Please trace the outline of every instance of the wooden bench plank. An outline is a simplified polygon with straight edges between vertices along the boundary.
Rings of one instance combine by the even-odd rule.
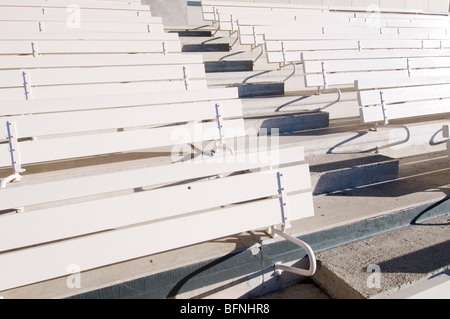
[[[308,61],[304,61],[304,67],[306,86],[319,86],[353,84],[357,80],[395,76],[407,78],[410,77],[425,77],[438,76],[447,74],[450,69],[450,59],[446,57],[437,57],[433,58],[414,58],[392,59],[371,59],[349,60]]]
[[[405,103],[397,106],[388,106],[386,113],[389,119],[401,119],[448,113],[450,108],[450,99],[442,100],[425,101]],[[369,107],[361,108],[361,121],[364,123],[373,123],[385,121],[385,117],[381,105],[378,107]]]
[[[0,21],[0,28],[3,30],[14,30],[18,32],[28,32],[37,34],[43,32],[70,32],[106,32],[104,33],[125,32],[160,33],[164,33],[164,28],[160,18],[154,18],[152,22],[137,22],[133,23],[109,22],[84,22],[79,25],[79,27],[74,27],[68,26],[66,22],[60,22],[48,21],[44,22],[30,21]]]
[[[149,6],[134,2],[119,2],[103,1],[99,1],[77,0],[76,5],[81,8],[94,9],[126,10],[149,10]],[[0,3],[0,7],[16,6],[25,7],[54,8],[66,8],[74,4],[74,2],[70,0],[37,0],[33,1],[21,0],[2,0]]]
[[[45,139],[20,143],[20,156],[22,164],[40,163],[65,159],[86,157],[90,156],[133,151],[161,147],[169,145],[186,144],[200,142],[206,139],[207,136],[209,140],[220,140],[221,136],[216,122],[186,125],[182,128],[176,129],[172,127],[165,127],[149,130],[144,129],[121,132],[103,133],[79,136],[70,136],[65,138]],[[237,132],[244,133],[241,128],[243,127],[243,119],[225,121],[225,138],[231,138]],[[4,145],[0,145],[0,166],[7,166],[11,164],[11,157],[9,151],[9,144]],[[202,132],[202,134],[195,134],[196,130]]]
[[[130,169],[100,174],[94,174],[81,177],[61,179],[30,184],[17,184],[0,190],[0,210],[4,211],[15,208],[31,206],[91,196],[97,194],[111,193],[126,189],[132,189],[138,187],[148,187],[152,185],[158,185],[171,184],[181,180],[197,179],[205,176],[226,175],[236,171],[255,170],[267,161],[275,161],[280,165],[284,165],[294,160],[303,161],[302,152],[288,152],[285,148],[273,152],[269,152],[262,157],[252,157],[257,153],[239,153],[229,161],[224,160],[220,162],[211,158],[213,165],[201,165],[202,160],[208,162],[210,159],[196,159],[187,171],[185,162],[177,162],[173,164]],[[223,156],[223,154],[216,154],[216,156]]]
[[[395,78],[384,80],[375,78],[356,81],[355,88],[359,89],[358,94],[358,100],[360,107],[361,121],[365,123],[384,121],[392,119],[400,119],[439,114],[445,114],[450,112],[450,80],[448,74],[438,77]]]
[[[182,65],[196,63],[202,64],[202,58],[199,56],[192,56],[173,53],[169,55],[149,54],[92,54],[80,55],[76,54],[46,55],[40,55],[36,57],[29,55],[0,56],[0,69],[33,69],[38,68],[42,69],[51,68],[65,68],[88,67],[119,66],[159,65]]]
[[[318,60],[322,61],[331,60],[357,59],[386,58],[401,58],[424,57],[439,57],[441,56],[446,57],[450,56],[450,50],[432,49],[425,50],[419,49],[397,49],[393,50],[367,50],[363,51],[347,50],[342,50],[336,51],[332,50],[326,51],[315,51],[303,52],[301,60],[304,61],[311,61]]]
[[[220,103],[224,110],[222,115],[224,119],[236,117],[242,117],[242,105],[235,100],[218,100],[213,102],[202,102],[162,105],[156,105],[137,107],[118,108],[98,110],[77,111],[58,113],[49,113],[15,116],[9,116],[6,118],[0,118],[1,127],[0,132],[3,136],[7,136],[5,121],[13,121],[18,128],[17,133],[18,138],[36,137],[41,136],[59,134],[64,134],[132,127],[160,125],[182,122],[195,121],[208,119],[212,120],[216,118],[215,104]]]
[[[174,103],[181,103],[202,102],[215,100],[220,101],[230,99],[238,99],[237,91],[233,88],[221,89],[211,89],[204,90],[188,90],[177,92],[177,94],[167,94],[167,92],[151,92],[143,91],[138,94],[129,94],[123,95],[119,94],[95,95],[86,97],[78,96],[60,99],[53,97],[45,99],[24,100],[0,101],[0,116],[4,116],[58,112],[77,111],[100,109],[110,109],[136,106],[167,105]]]
[[[67,8],[45,8],[44,10],[40,7],[17,7],[9,6],[7,7],[2,7],[0,13],[0,20],[5,21],[61,21],[59,22],[71,21],[79,18],[79,22],[111,22],[115,21],[114,19],[124,22],[144,21],[149,22],[153,21],[155,22],[162,23],[161,18],[153,17],[149,9],[145,11],[139,10],[121,10],[99,9],[90,9],[80,8],[79,11],[74,11]]]
[[[42,209],[31,214],[20,214],[10,215],[3,218],[0,229],[8,241],[0,243],[0,251],[5,251],[97,232],[129,226],[135,224],[146,223],[216,207],[224,206],[246,201],[272,197],[278,195],[279,187],[275,173],[259,172],[227,178],[211,180],[193,185],[190,189],[185,185],[161,188],[132,194],[123,199],[117,196],[69,205],[63,208],[57,207]],[[309,190],[310,186],[309,179],[305,177],[309,174],[308,164],[304,164],[287,168],[283,168],[278,171],[286,176],[286,188],[293,192]],[[146,209],[151,202],[152,212],[151,215]],[[169,198],[179,198],[184,200],[168,201]],[[20,233],[28,236],[18,235],[16,230],[21,228]],[[249,190],[242,192],[241,187]],[[132,211],[127,211],[131,207],[135,207]],[[210,194],[206,199],[205,193]],[[237,189],[236,185],[241,185]]]
[[[2,93],[2,100],[76,96],[80,95],[84,96],[106,94],[113,92],[117,94],[128,93],[136,93],[148,90],[206,89],[205,67],[203,63],[188,63],[181,65],[158,65],[120,66],[77,68],[31,69],[26,71],[16,70],[6,70],[0,71],[1,75],[0,86]],[[200,56],[194,56],[199,62]]]
[[[81,68],[47,69],[31,69],[26,71],[29,73],[30,80],[29,85],[34,86],[67,85],[76,84],[128,82],[139,81],[153,81],[166,80],[183,79],[183,69],[176,65],[144,65],[142,66],[120,66]],[[0,82],[0,87],[4,88],[13,87],[23,87],[23,72],[15,70],[6,70],[1,72],[2,76]],[[203,64],[186,64],[188,71],[192,78],[202,78],[205,76]]]
[[[105,41],[109,40],[122,41],[145,41],[149,42],[158,40],[167,41],[179,41],[178,34],[172,33],[128,33],[118,32],[114,33],[96,32],[69,32],[37,33],[22,32],[10,31],[0,31],[0,42],[9,41],[24,41],[24,40],[37,42],[46,41],[63,41],[86,40],[100,40]]]
[[[4,55],[31,55],[36,54],[40,55],[51,54],[79,54],[102,53],[164,53],[164,50],[169,53],[173,52],[176,53],[181,53],[181,45],[179,40],[169,37],[165,40],[155,39],[120,40],[115,40],[116,34],[111,38],[106,37],[102,40],[99,36],[97,39],[93,33],[85,41],[84,36],[80,37],[82,41],[78,41],[75,37],[72,41],[61,40],[47,41],[34,40],[36,41],[0,41],[0,51]]]

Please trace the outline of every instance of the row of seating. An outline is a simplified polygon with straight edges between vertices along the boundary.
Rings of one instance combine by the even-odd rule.
[[[334,10],[329,7],[301,8],[294,6],[281,8],[273,4],[256,3],[251,5],[252,10],[260,10],[251,14],[245,3],[218,1],[203,1],[204,19],[211,18],[210,10],[215,12],[214,18],[222,31],[236,32],[241,44],[261,48],[266,52],[267,62],[278,63],[280,68],[289,65],[295,66],[289,80],[296,72],[296,65],[302,64],[305,89],[319,88],[319,92],[337,91],[338,95],[337,104],[341,95],[341,89],[358,91],[361,117],[362,123],[388,123],[390,119],[410,118],[432,114],[448,114],[450,110],[450,101],[444,87],[450,80],[450,43],[449,39],[450,17],[445,14],[434,14],[419,12],[386,12],[382,9],[376,12],[362,13],[358,9]],[[380,99],[380,89],[385,96],[390,96],[392,92],[405,92],[399,95],[407,99]],[[366,94],[378,97],[369,101],[364,98]],[[415,90],[424,94],[407,94]],[[373,110],[378,116],[368,116]],[[359,81],[365,81],[364,89]],[[389,81],[393,77],[396,81]]]
[[[68,275],[73,264],[82,272],[169,250],[247,231],[277,226],[288,228],[291,222],[314,214],[309,167],[302,147],[264,150],[253,147],[238,148],[236,139],[245,139],[246,134],[238,92],[234,88],[211,89],[206,86],[204,66],[201,56],[185,55],[167,50],[166,34],[158,31],[128,30],[128,34],[111,32],[109,21],[96,21],[96,34],[84,28],[75,31],[60,24],[54,29],[49,27],[50,21],[39,20],[32,11],[37,7],[46,15],[52,11],[52,19],[64,17],[64,12],[55,8],[68,8],[70,0],[24,0],[14,1],[0,0],[0,7],[8,8],[11,15],[22,10],[30,10],[31,21],[26,14],[14,20],[21,40],[16,39],[14,33],[0,37],[0,128],[2,135],[0,142],[0,163],[2,178],[0,192],[0,292],[7,297],[7,291]],[[79,8],[92,10],[89,19],[109,10],[114,11],[114,20],[122,31],[121,17],[128,21],[129,11],[138,10],[142,26],[154,20],[139,3],[104,0],[79,0]],[[38,31],[25,27],[43,21],[43,29]],[[314,256],[310,256],[312,262],[308,275],[314,274]],[[88,25],[81,14],[80,25]],[[159,49],[149,49],[153,42]]]

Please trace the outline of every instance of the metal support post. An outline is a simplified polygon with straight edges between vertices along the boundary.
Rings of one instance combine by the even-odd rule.
[[[19,148],[18,139],[14,122],[7,121],[7,127],[8,139],[10,151],[11,162],[13,169],[14,173],[4,179],[0,183],[0,188],[5,188],[8,183],[14,181],[20,181],[21,178],[20,173],[22,173],[26,170],[22,169]]]

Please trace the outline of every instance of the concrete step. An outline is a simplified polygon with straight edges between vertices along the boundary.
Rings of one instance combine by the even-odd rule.
[[[256,131],[259,135],[276,134],[283,134],[305,130],[324,128],[329,127],[329,114],[325,112],[316,112],[312,111],[310,112],[301,112],[293,114],[279,114],[255,116],[254,117],[248,116],[244,117],[246,129]]]
[[[313,279],[334,298],[342,299],[373,298],[382,298],[390,295],[394,298],[402,298],[403,290],[425,282],[439,274],[443,274],[450,269],[450,218],[449,215],[435,219],[427,220],[414,220],[412,224],[399,229],[332,249],[317,253],[318,265],[318,270]],[[450,299],[450,288],[447,284],[440,297]],[[416,294],[429,290],[431,287],[422,287]]]
[[[319,195],[372,184],[397,179],[399,172],[399,160],[382,155],[352,154],[328,154],[320,156],[316,156],[309,159],[312,187],[314,195]]]
[[[437,118],[424,118],[417,122],[393,122],[391,124],[406,124],[412,137],[406,142],[407,131],[401,126],[393,126],[380,127],[377,131],[373,131],[370,125],[365,124],[361,124],[358,118],[350,118],[348,119],[342,119],[330,120],[330,124],[328,128],[295,132],[279,136],[279,145],[302,145],[305,149],[305,154],[310,157],[327,154],[351,154],[360,153],[373,154],[378,147],[380,154],[394,158],[399,158],[437,152],[446,152],[446,148],[445,141],[442,137],[442,125],[449,120]]]
[[[280,116],[284,114],[294,114],[304,112],[312,112],[322,108],[329,114],[330,119],[355,118],[359,117],[359,108],[357,100],[357,94],[354,92],[342,92],[342,96],[340,102],[325,108],[327,106],[333,103],[337,100],[337,93],[323,93],[319,95],[314,92],[299,94],[286,94],[279,96],[268,96],[260,98],[256,97],[242,99],[243,110],[244,116],[248,117],[269,116]]]
[[[251,60],[224,61],[223,61],[204,61],[205,67],[206,74],[207,73],[230,72],[238,72],[253,71],[253,61]]]
[[[201,44],[183,44],[182,47],[182,52],[229,52],[230,48],[228,43],[203,43]]]
[[[179,37],[182,45],[182,52],[229,52],[231,48],[232,39],[224,37],[203,37],[197,36],[199,37]]]
[[[208,37],[212,37],[213,32],[210,30],[191,30],[188,29],[184,30],[169,30],[166,32],[171,33],[175,33],[179,35],[179,37],[201,37],[203,38]]]

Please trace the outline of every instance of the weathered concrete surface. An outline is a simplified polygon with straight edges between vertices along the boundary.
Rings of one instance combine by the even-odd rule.
[[[370,298],[387,296],[397,291],[426,280],[435,274],[443,272],[450,267],[450,216],[417,223],[408,227],[326,251],[318,253],[317,257],[320,262],[319,270],[315,278],[326,291],[335,298]],[[447,291],[445,297],[450,298],[450,291]]]
[[[381,155],[371,154],[325,154],[325,155],[313,157],[309,162],[310,166],[313,194],[316,195],[352,188],[395,179],[398,177],[399,165],[399,160]]]

